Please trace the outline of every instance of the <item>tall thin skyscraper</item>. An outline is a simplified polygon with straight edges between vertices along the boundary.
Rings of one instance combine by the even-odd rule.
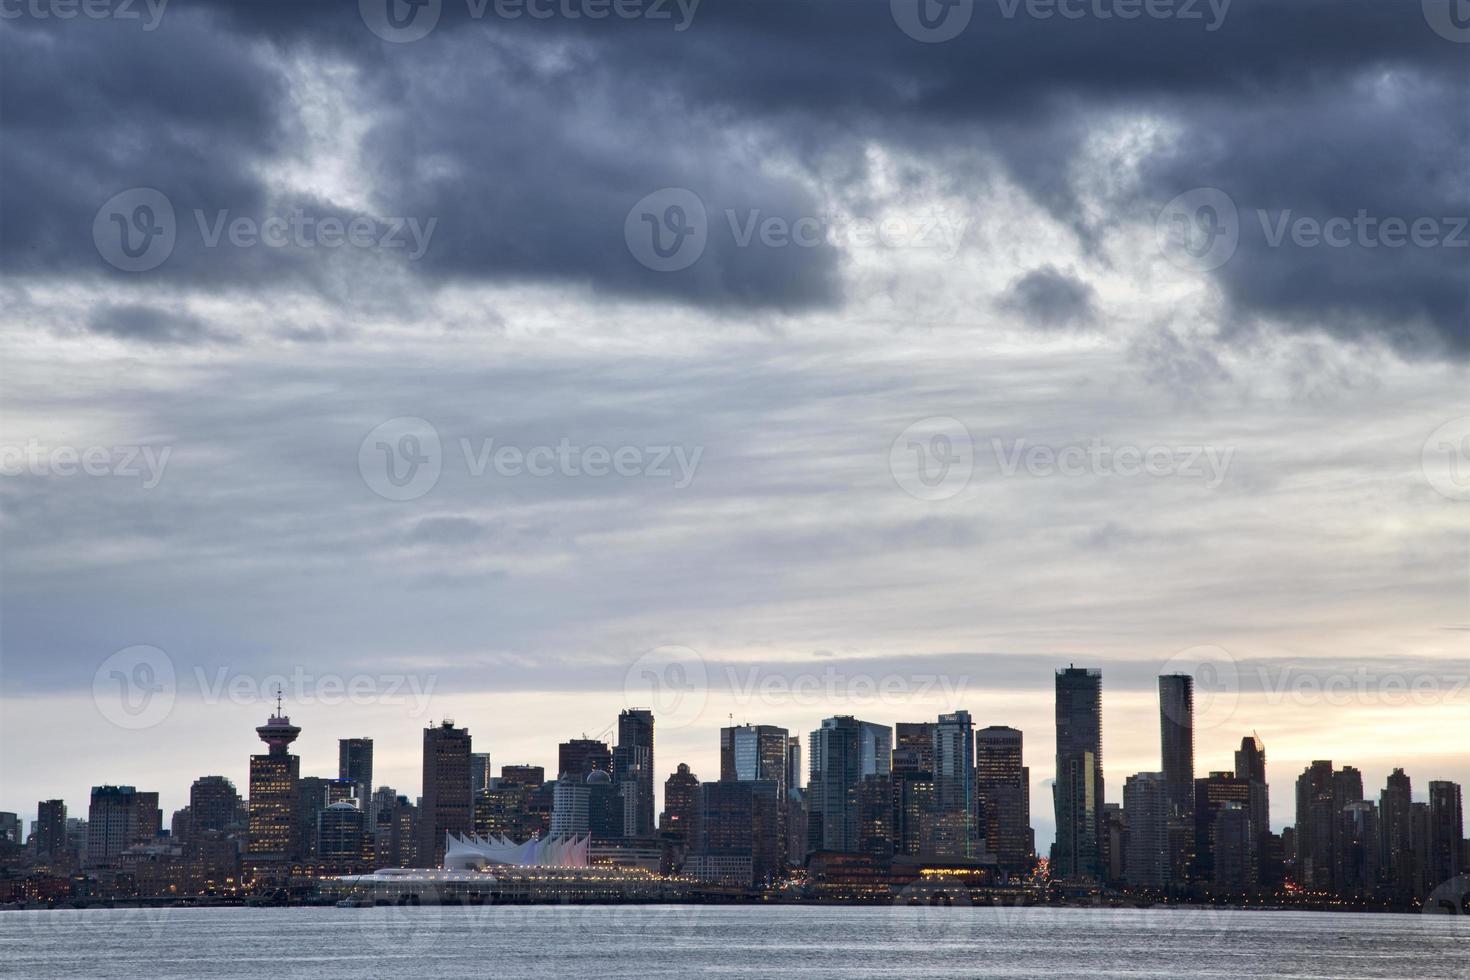
[[[974,763],[975,755],[974,724],[968,711],[957,711],[950,714],[941,714],[933,730],[933,746],[935,797],[934,839],[931,853],[938,858],[962,859],[974,856],[976,840],[975,825],[976,808]]]
[[[1463,846],[1463,808],[1461,785],[1448,781],[1431,781],[1428,785],[1429,796],[1428,883],[1432,889],[1459,875],[1464,867]]]
[[[490,752],[472,752],[470,759],[470,786],[472,799],[478,798],[480,794],[487,792],[492,784],[493,774]]]
[[[1387,879],[1395,900],[1405,904],[1411,900],[1415,892],[1414,857],[1412,823],[1412,785],[1410,777],[1400,768],[1394,770],[1387,778],[1385,787],[1380,796],[1380,832]]]
[[[1055,686],[1056,748],[1056,779],[1054,797],[1057,837],[1053,850],[1052,875],[1058,878],[1100,878],[1106,868],[1103,805],[1105,798],[1102,757],[1101,692],[1101,671],[1071,667],[1056,672]]]
[[[618,721],[618,740],[613,755],[613,776],[624,803],[624,832],[630,838],[650,838],[654,836],[654,719],[651,710],[636,708],[621,711]]]
[[[994,855],[1001,869],[1012,873],[1028,871],[1033,864],[1034,836],[1030,823],[1029,792],[1029,769],[1023,765],[1023,735],[1021,731],[1003,726],[991,726],[976,732],[976,787],[979,821],[977,832],[984,838],[987,850]]]
[[[1186,674],[1171,674],[1158,677],[1161,736],[1161,766],[1172,815],[1177,818],[1188,818],[1192,811],[1194,792],[1194,678]]]
[[[250,756],[249,776],[248,854],[252,862],[284,861],[300,856],[296,823],[298,806],[299,758],[289,753],[288,748],[301,732],[282,711],[278,694],[276,711],[265,724],[256,728],[257,736],[269,746],[266,754]]]
[[[371,814],[371,800],[373,789],[373,740],[369,738],[345,738],[339,740],[339,778],[352,780],[357,784],[356,797],[360,809],[366,814]]]
[[[470,794],[471,736],[467,729],[455,727],[451,720],[446,719],[437,727],[424,729],[421,809],[419,815],[419,839],[416,857],[422,867],[438,867],[442,865],[449,832],[465,836],[473,832],[473,805]]]

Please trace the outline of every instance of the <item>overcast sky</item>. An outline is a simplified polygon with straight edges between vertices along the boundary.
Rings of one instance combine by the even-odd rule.
[[[379,782],[418,795],[421,728],[451,715],[495,763],[554,764],[558,740],[606,732],[629,703],[656,707],[658,780],[686,760],[702,778],[717,778],[717,728],[729,718],[808,731],[836,712],[890,724],[953,710],[1024,729],[1039,844],[1051,839],[1052,671],[1069,663],[1103,668],[1108,798],[1131,772],[1158,769],[1157,673],[1197,671],[1202,692],[1196,770],[1222,769],[1252,730],[1267,743],[1276,827],[1292,822],[1292,780],[1312,758],[1359,766],[1374,798],[1387,772],[1470,781],[1470,34],[1445,0],[1244,0],[1166,4],[794,0],[443,2],[98,4],[92,16],[37,0],[0,17],[0,356],[3,666],[0,808],[34,818],[37,799],[59,796],[84,816],[89,785],[116,782],[160,791],[167,818],[200,774],[244,775],[280,675],[306,774],[335,775],[337,737],[374,736]]]

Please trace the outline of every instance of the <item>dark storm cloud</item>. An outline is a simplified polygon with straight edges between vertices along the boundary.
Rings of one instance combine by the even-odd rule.
[[[1052,266],[1048,265],[1031,271],[1012,284],[1002,302],[1003,306],[1018,313],[1032,325],[1044,328],[1055,328],[1081,325],[1090,322],[1095,316],[1094,301],[1095,291],[1091,286]]]
[[[1238,207],[1241,239],[1234,258],[1214,270],[1237,327],[1264,318],[1350,337],[1383,337],[1411,352],[1470,351],[1466,248],[1271,245],[1255,212],[1329,219],[1340,215],[1452,221],[1465,214],[1470,141],[1466,48],[1431,31],[1418,2],[1242,0],[1202,12],[1203,20],[1035,17],[1007,2],[978,2],[971,26],[949,43],[921,44],[897,28],[887,2],[704,3],[684,31],[668,20],[506,19],[446,0],[437,28],[423,41],[391,45],[370,33],[353,4],[178,3],[155,33],[109,24],[25,24],[4,30],[4,113],[12,134],[0,156],[10,213],[0,251],[9,268],[39,275],[105,271],[87,234],[96,206],[117,188],[163,187],[181,210],[179,250],[151,276],[161,283],[222,278],[249,283],[301,277],[320,290],[354,293],[338,270],[402,256],[195,248],[191,209],[228,209],[257,216],[300,203],[269,201],[255,165],[303,139],[280,61],[321,56],[353,64],[352,94],[375,121],[363,145],[382,213],[439,219],[422,259],[406,270],[426,282],[551,280],[714,307],[803,307],[839,303],[839,249],[738,243],[731,224],[755,215],[792,221],[820,210],[803,181],[774,174],[765,161],[790,155],[857,207],[872,143],[913,149],[961,193],[986,176],[990,158],[1093,250],[1119,224],[1151,220],[1166,200],[1197,187],[1220,187]],[[655,272],[634,261],[623,239],[624,220],[641,196],[666,187],[688,188],[707,208],[709,243],[699,260],[680,272]],[[1097,212],[1080,206],[1074,181],[1086,141],[1113,114],[1154,119],[1167,130],[1166,144],[1143,155],[1141,184]]]
[[[114,305],[96,309],[89,319],[88,328],[94,332],[122,339],[132,339],[161,344],[196,344],[212,339],[220,339],[198,318],[176,312],[138,305]]]

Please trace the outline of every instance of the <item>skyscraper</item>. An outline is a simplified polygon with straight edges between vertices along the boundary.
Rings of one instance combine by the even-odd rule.
[[[976,732],[976,788],[979,824],[977,831],[1002,870],[1014,873],[1028,871],[1034,862],[1034,836],[1030,823],[1029,794],[1029,769],[1023,765],[1023,735],[1021,731],[1003,726],[991,726]]]
[[[1104,847],[1103,803],[1105,799],[1101,739],[1101,671],[1071,667],[1056,672],[1055,688],[1056,742],[1056,778],[1054,796],[1057,836],[1053,850],[1052,875],[1058,878],[1100,878],[1106,866]]]
[[[1379,821],[1386,881],[1395,902],[1406,905],[1415,895],[1414,856],[1412,826],[1412,786],[1410,777],[1400,768],[1394,770],[1387,778],[1385,787],[1380,796]]]
[[[251,756],[249,771],[248,853],[252,862],[284,861],[297,856],[299,838],[296,826],[298,803],[299,759],[288,752],[289,745],[300,735],[301,728],[291,725],[289,718],[282,713],[278,694],[276,711],[265,724],[256,728],[257,736],[269,746],[267,754]]]
[[[470,787],[472,799],[476,798],[487,791],[491,786],[493,778],[493,772],[491,766],[491,758],[490,753],[472,752],[470,758]]]
[[[60,799],[39,801],[38,808],[38,816],[35,826],[35,842],[37,855],[55,864],[63,866],[70,864],[69,849],[67,845],[66,824],[67,820],[65,802]]]
[[[787,729],[775,726],[746,724],[721,728],[720,736],[721,781],[745,781],[764,780],[772,782],[776,788],[776,825],[783,863],[785,854],[789,849],[788,826],[788,788],[787,779],[791,738]]]
[[[697,792],[701,782],[686,763],[679,763],[675,772],[666,779],[664,793],[664,809],[660,822],[660,832],[679,844],[686,844],[697,803]]]
[[[860,807],[860,785],[865,778],[888,777],[891,771],[892,733],[888,727],[858,720],[851,716],[837,716],[825,719],[810,737],[810,780],[808,790],[809,838],[812,849],[857,853],[861,850],[863,837]]]
[[[654,834],[654,721],[652,712],[647,709],[635,708],[622,711],[619,716],[617,744],[613,754],[613,775],[624,802],[624,831],[627,836],[637,838],[651,838]]]
[[[1237,777],[1233,772],[1220,771],[1195,781],[1195,798],[1192,810],[1195,830],[1194,837],[1194,859],[1192,877],[1197,881],[1216,882],[1216,847],[1219,834],[1218,820],[1221,811],[1229,804],[1237,804],[1242,813],[1237,817],[1248,821],[1251,798],[1250,782]],[[1233,858],[1252,869],[1257,868],[1256,848],[1253,842]]]
[[[455,727],[452,720],[446,719],[438,726],[424,729],[421,807],[419,818],[419,838],[416,859],[421,866],[438,867],[442,865],[448,833],[467,835],[473,830],[473,808],[470,796],[470,774],[471,736],[467,729]]]
[[[1297,881],[1307,889],[1337,894],[1342,882],[1342,861],[1343,811],[1349,803],[1361,801],[1363,797],[1361,773],[1351,766],[1335,771],[1330,760],[1316,760],[1299,776],[1296,786],[1296,819]]]
[[[353,780],[357,785],[355,797],[363,814],[370,814],[373,785],[373,739],[360,737],[339,739],[339,778]]]
[[[1127,882],[1134,887],[1161,889],[1172,883],[1172,864],[1169,853],[1169,801],[1163,774],[1156,772],[1141,772],[1128,777],[1124,787],[1124,808],[1128,829],[1128,842],[1124,865]]]
[[[86,863],[91,866],[105,866],[113,863],[123,851],[137,841],[139,822],[138,794],[133,786],[102,785],[93,787],[91,791],[87,828]]]
[[[1432,889],[1458,875],[1464,869],[1462,791],[1460,785],[1447,781],[1431,781],[1428,786],[1429,798],[1428,883]]]
[[[1193,706],[1194,678],[1186,674],[1161,675],[1158,679],[1160,712],[1162,772],[1164,776],[1170,806],[1175,816],[1186,817],[1191,813],[1194,795],[1194,731]]]
[[[962,859],[975,856],[976,835],[975,830],[976,803],[975,792],[975,742],[973,721],[966,710],[941,715],[933,730],[933,745],[935,800],[936,809],[932,855],[945,859]]]
[[[200,777],[191,785],[189,802],[190,818],[193,834],[200,835],[209,832],[224,833],[235,826],[241,801],[233,783],[224,776],[213,775]]]

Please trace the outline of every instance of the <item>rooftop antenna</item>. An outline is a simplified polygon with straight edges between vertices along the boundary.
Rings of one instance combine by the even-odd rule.
[[[282,712],[282,693],[280,685],[278,684],[276,701],[277,699],[277,707],[276,716],[281,718]]]

